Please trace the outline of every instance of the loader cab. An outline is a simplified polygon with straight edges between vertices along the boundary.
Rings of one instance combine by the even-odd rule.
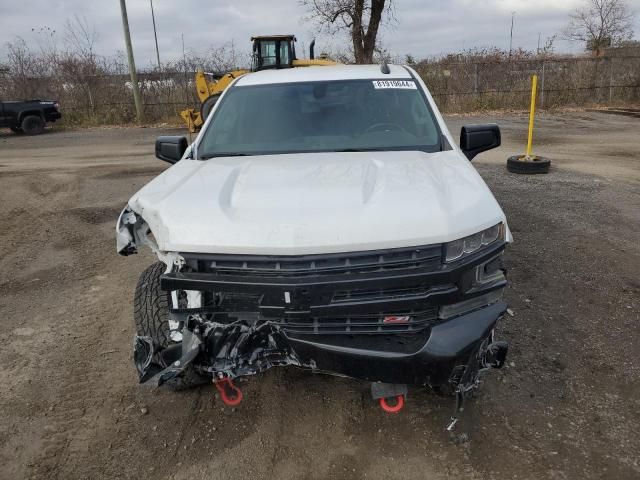
[[[275,36],[262,36],[252,37],[253,47],[253,59],[252,70],[255,71],[269,69],[291,68],[296,57],[295,52],[295,44],[296,38],[292,35],[279,35]]]

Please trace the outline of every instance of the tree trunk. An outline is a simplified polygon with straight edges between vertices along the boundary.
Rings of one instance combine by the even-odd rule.
[[[377,34],[383,11],[384,10],[385,0],[371,0],[371,11],[369,23],[363,44],[363,57],[365,61],[362,63],[373,63],[373,54],[375,49]]]
[[[358,64],[369,64],[373,62],[373,56],[376,44],[376,39],[386,0],[371,0],[369,23],[365,32],[363,21],[364,4],[365,0],[355,0],[354,3],[352,32],[351,33],[354,51],[355,62]]]
[[[355,61],[356,64],[360,64],[367,63],[365,58],[363,44],[363,38],[364,34],[363,29],[362,19],[364,8],[364,0],[355,0],[354,5],[353,24],[351,30]]]

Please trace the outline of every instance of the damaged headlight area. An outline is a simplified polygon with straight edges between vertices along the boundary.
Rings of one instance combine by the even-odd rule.
[[[150,337],[136,336],[134,342],[134,360],[141,383],[149,381],[158,386],[184,375],[190,370],[202,376],[207,380],[258,374],[272,367],[293,365],[314,368],[313,364],[303,365],[289,346],[277,325],[264,321],[247,321],[239,319],[227,324],[211,321],[205,313],[194,315],[184,315],[185,319],[178,322],[182,325],[182,341],[165,348],[157,346]]]
[[[117,252],[121,255],[126,256],[138,253],[138,248],[143,245],[147,246],[157,255],[158,259],[166,264],[170,269],[173,264],[180,265],[182,262],[181,257],[173,252],[168,252],[160,250],[149,225],[143,217],[137,213],[129,206],[126,206],[120,214],[116,227],[116,246]]]
[[[137,253],[137,247],[134,238],[133,227],[137,220],[135,214],[127,206],[121,213],[118,219],[116,227],[116,247],[119,254],[126,256]]]
[[[122,211],[118,219],[116,227],[116,242],[117,252],[121,255],[126,256],[138,253],[137,252],[137,247],[139,243],[140,232],[140,228],[144,222],[127,206]]]

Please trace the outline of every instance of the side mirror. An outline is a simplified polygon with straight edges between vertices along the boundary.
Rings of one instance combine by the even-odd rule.
[[[471,124],[462,127],[460,137],[460,148],[469,160],[472,160],[477,154],[497,147],[501,145],[501,135],[500,130],[497,124]]]
[[[155,148],[155,154],[158,159],[174,164],[180,160],[184,154],[188,146],[187,138],[183,136],[161,136],[156,139]]]

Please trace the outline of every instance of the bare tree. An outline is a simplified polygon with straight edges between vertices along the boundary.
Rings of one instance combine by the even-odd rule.
[[[84,91],[92,111],[95,111],[95,93],[99,83],[99,75],[103,72],[98,57],[94,50],[98,35],[93,25],[88,22],[86,18],[75,15],[73,19],[66,22],[64,36],[66,51],[59,56],[58,65],[61,75],[66,81],[79,87]]]
[[[355,62],[361,64],[372,63],[377,46],[377,39],[379,28],[386,12],[390,17],[393,0],[300,0],[300,3],[308,9],[309,13],[308,19],[314,21],[320,29],[332,34],[345,31],[350,35],[352,43]]]
[[[585,5],[571,13],[569,22],[564,32],[565,37],[571,40],[583,42],[587,50],[594,52],[607,47],[616,46],[632,38],[633,34],[633,14],[625,0],[586,0]]]
[[[92,61],[95,57],[94,47],[98,39],[98,35],[94,26],[87,21],[86,17],[81,17],[75,14],[73,20],[69,19],[65,22],[65,42],[69,50],[82,59]]]
[[[14,41],[6,43],[7,53],[7,60],[6,65],[9,74],[12,80],[12,89],[6,88],[5,95],[12,96],[19,99],[32,97],[38,93],[38,89],[33,80],[42,79],[50,72],[46,61],[29,47],[26,41],[21,37],[16,37]]]

